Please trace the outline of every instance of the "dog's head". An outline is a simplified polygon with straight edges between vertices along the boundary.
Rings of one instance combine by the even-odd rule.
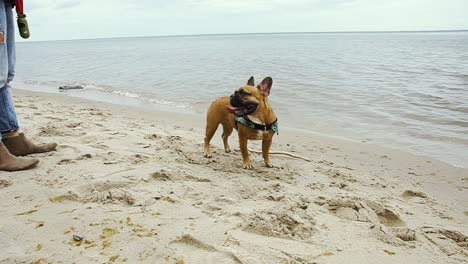
[[[254,82],[254,78],[253,76],[248,80],[246,85],[239,88],[231,95],[230,100],[230,105],[227,106],[227,110],[237,116],[241,116],[250,115],[254,113],[258,108],[261,103],[269,96],[273,81],[271,77],[266,77],[256,88]]]

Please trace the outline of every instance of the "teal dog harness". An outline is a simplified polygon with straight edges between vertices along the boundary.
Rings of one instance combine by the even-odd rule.
[[[278,124],[278,120],[276,119],[273,123],[265,125],[263,125],[255,123],[244,116],[235,116],[236,125],[238,123],[239,123],[250,128],[263,131],[272,130],[278,134],[279,129]]]

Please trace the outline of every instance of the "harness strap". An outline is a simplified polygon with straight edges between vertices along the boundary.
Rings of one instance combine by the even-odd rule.
[[[239,123],[253,129],[258,130],[264,131],[271,130],[279,134],[278,132],[279,130],[278,124],[278,120],[276,119],[273,123],[265,125],[263,125],[255,123],[249,119],[245,116],[235,116],[236,125],[238,123]]]

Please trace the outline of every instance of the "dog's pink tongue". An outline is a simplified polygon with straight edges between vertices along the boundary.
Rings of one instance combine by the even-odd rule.
[[[230,113],[234,113],[240,109],[237,107],[235,107],[231,105],[227,105],[226,108]]]

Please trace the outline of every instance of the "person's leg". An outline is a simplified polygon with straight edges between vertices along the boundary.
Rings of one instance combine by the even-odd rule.
[[[40,161],[36,159],[24,158],[19,158],[12,155],[3,143],[5,140],[5,136],[10,136],[18,134],[18,126],[9,85],[8,86],[10,72],[9,69],[9,61],[7,41],[7,33],[8,29],[7,20],[7,15],[6,8],[11,10],[3,0],[0,4],[0,133],[0,171],[13,171],[30,169],[35,166]],[[14,75],[13,70],[12,73]]]
[[[40,161],[36,159],[26,158],[22,158],[12,155],[7,147],[9,140],[14,140],[13,136],[18,135],[14,138],[19,138],[18,126],[11,97],[10,88],[7,83],[4,86],[0,88],[0,160],[0,171],[11,171],[26,170],[35,167]],[[4,45],[0,42],[0,54],[3,48],[4,50]],[[0,7],[0,24],[1,22],[1,9]]]
[[[9,1],[2,1],[0,4],[0,105],[0,132],[4,138],[18,133],[19,127],[12,97],[9,83],[14,77],[15,58],[14,27],[14,22],[11,4],[5,2]]]
[[[11,69],[10,65],[14,67],[15,62],[15,57],[10,55],[9,51],[14,51],[14,47],[9,47],[14,45],[14,41],[11,45],[10,35],[15,35],[7,33],[11,30],[14,30],[9,23],[13,22],[12,12],[10,4],[6,3],[8,1],[1,1],[0,4],[0,133],[5,136],[15,134],[19,128],[10,88],[9,81],[14,77],[14,69]]]
[[[18,156],[25,156],[30,154],[47,152],[55,150],[57,144],[53,143],[37,145],[28,140],[23,134],[18,132],[19,128],[13,101],[11,94],[11,89],[9,82],[13,80],[15,73],[16,54],[15,45],[15,38],[14,40],[15,33],[13,11],[10,4],[4,4],[6,26],[4,35],[5,37],[7,60],[7,79],[5,85],[1,88],[0,97],[2,97],[4,101],[4,123],[8,122],[8,125],[0,126],[1,132],[3,135],[3,142],[11,154]]]
[[[13,9],[7,6],[11,4],[5,4],[6,8],[5,9],[7,26],[6,31],[6,36],[8,60],[8,72],[7,83],[12,82],[15,75],[16,63],[16,56],[15,33],[15,26],[16,22],[14,19],[13,13]]]
[[[11,93],[11,89],[8,83],[0,87],[0,132],[4,138],[14,136],[18,134],[19,127]],[[0,51],[2,48],[0,42]]]
[[[11,92],[11,88],[8,83],[1,88],[0,89],[0,133],[1,131],[3,145],[7,148],[10,153],[15,156],[25,156],[31,154],[48,152],[56,149],[57,143],[35,144],[26,138],[24,134],[19,132],[19,128]]]

